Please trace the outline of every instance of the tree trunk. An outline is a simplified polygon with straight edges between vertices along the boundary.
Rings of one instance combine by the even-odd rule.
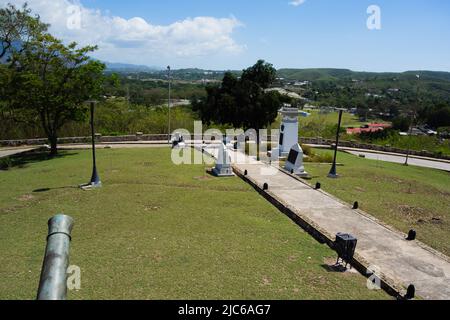
[[[49,137],[50,147],[51,147],[50,152],[50,156],[56,156],[58,151],[57,148],[57,136],[55,135],[53,135]]]

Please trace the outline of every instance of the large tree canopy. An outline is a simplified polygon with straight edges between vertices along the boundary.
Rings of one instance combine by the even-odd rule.
[[[58,131],[66,122],[81,120],[86,114],[86,101],[99,98],[104,80],[103,72],[105,67],[101,62],[91,60],[88,55],[97,48],[90,46],[78,48],[76,43],[72,43],[66,46],[59,40],[45,32],[46,29],[30,17],[28,9],[24,8],[22,12],[18,15],[15,8],[11,6],[8,11],[1,12],[4,14],[10,14],[18,16],[26,15],[33,23],[29,25],[34,29],[29,31],[33,36],[20,46],[20,50],[12,50],[10,58],[1,67],[0,80],[3,90],[3,99],[5,108],[8,115],[18,121],[29,122],[39,121],[47,135],[51,146],[51,154],[57,154],[57,145]],[[15,42],[14,38],[1,38],[2,43]]]
[[[281,96],[277,91],[265,91],[275,80],[276,71],[271,64],[264,62],[262,59],[253,66],[243,71],[242,77],[238,79],[231,73],[226,73],[220,86],[210,86],[206,88],[207,94],[205,98],[193,101],[193,109],[198,112],[203,122],[209,124],[214,123],[222,125],[231,125],[236,128],[251,129],[259,130],[265,128],[274,122],[283,103],[291,99]]]
[[[25,48],[31,41],[36,40],[37,37],[47,31],[48,25],[41,22],[39,16],[32,16],[27,4],[25,3],[22,9],[17,9],[14,5],[9,4],[4,8],[0,8],[0,61],[4,61],[12,56],[12,53],[18,49]]]

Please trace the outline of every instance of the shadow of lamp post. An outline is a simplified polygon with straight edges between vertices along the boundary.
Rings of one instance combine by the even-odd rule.
[[[334,157],[332,167],[329,174],[328,173],[328,178],[338,178],[339,176],[337,173],[337,164],[336,166],[337,160],[337,156],[338,148],[340,133],[342,118],[344,109],[339,109],[339,116],[337,132],[335,145],[334,152]]]
[[[95,138],[94,117],[95,106],[97,102],[98,101],[89,101],[90,105],[90,109],[91,119],[90,123],[91,127],[92,150],[93,169],[91,179],[89,183],[84,185],[79,186],[84,189],[87,188],[100,188],[102,185],[100,178],[97,171],[96,160],[96,153]]]

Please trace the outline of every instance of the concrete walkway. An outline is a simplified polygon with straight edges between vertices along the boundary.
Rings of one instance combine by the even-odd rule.
[[[234,169],[242,173],[247,170],[246,178],[262,189],[265,182],[269,185],[268,194],[276,199],[305,221],[310,221],[313,227],[333,240],[338,232],[350,233],[359,238],[356,253],[366,268],[378,270],[377,274],[388,283],[406,288],[411,284],[415,285],[417,295],[425,299],[450,299],[450,259],[425,245],[417,241],[406,241],[404,234],[384,225],[366,213],[359,210],[352,210],[349,204],[343,203],[338,199],[322,191],[315,190],[305,183],[287,174],[272,166],[265,164],[245,155],[240,152],[230,151],[233,163]],[[208,148],[204,150],[214,156],[218,153],[216,148]]]
[[[2,158],[30,151],[40,148],[41,147],[29,147],[25,148],[4,148],[0,149],[0,158]]]

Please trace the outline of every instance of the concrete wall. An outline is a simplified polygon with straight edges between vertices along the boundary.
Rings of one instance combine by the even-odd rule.
[[[135,134],[137,135],[117,136],[106,136],[96,135],[96,141],[100,143],[127,142],[148,141],[164,141],[168,140],[168,135],[153,135]],[[28,146],[48,144],[48,139],[44,138],[39,139],[34,139],[12,140],[0,140],[0,146],[5,147],[12,147],[28,145]],[[58,141],[59,144],[82,144],[91,142],[91,137],[68,137],[66,138],[59,138]]]
[[[118,136],[106,136],[96,135],[96,141],[100,143],[128,142],[147,141],[164,141],[168,140],[168,134],[162,134],[158,135],[152,134],[134,134],[136,135]],[[355,141],[340,141],[339,145],[343,147],[347,147],[379,151],[403,154],[407,154],[406,150],[395,148],[388,146],[382,146],[369,144],[359,143]],[[0,140],[0,147],[14,147],[27,145],[28,146],[48,144],[48,140],[44,138],[42,139],[7,140]],[[90,143],[91,139],[90,137],[70,137],[66,138],[62,138],[58,139],[60,144],[79,144]],[[332,145],[335,141],[318,137],[316,138],[300,138],[300,143],[307,144]],[[410,155],[450,160],[450,156],[442,155],[438,155],[425,150],[421,151],[417,151],[411,150]]]

